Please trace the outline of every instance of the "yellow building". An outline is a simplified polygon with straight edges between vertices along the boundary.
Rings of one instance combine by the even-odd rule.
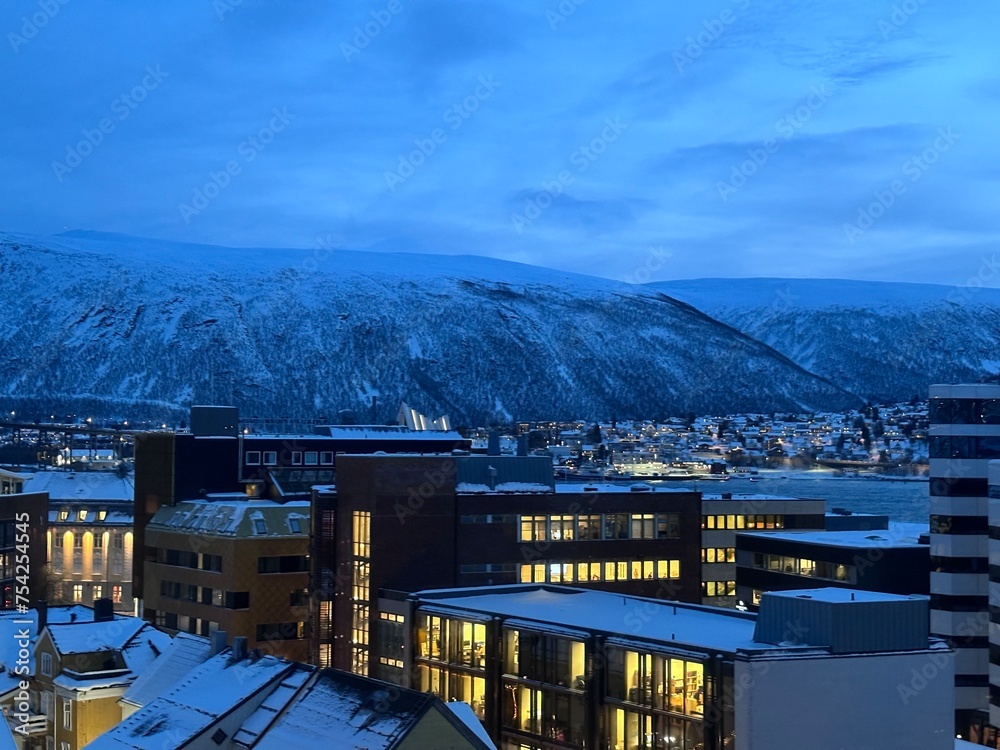
[[[41,631],[34,646],[35,674],[29,681],[35,728],[27,746],[55,750],[79,750],[122,720],[122,707],[119,700],[138,675],[152,664],[171,644],[170,636],[138,618],[113,615],[110,600],[100,601],[91,621],[73,617],[69,622],[48,623]]]

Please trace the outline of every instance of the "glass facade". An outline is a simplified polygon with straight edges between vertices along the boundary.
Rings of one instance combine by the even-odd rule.
[[[352,557],[351,608],[351,671],[358,674],[367,675],[369,656],[369,628],[370,606],[369,602],[370,536],[371,513],[363,511],[355,511],[352,515]]]
[[[417,616],[416,662],[420,689],[426,692],[433,692],[444,700],[457,700],[469,703],[480,720],[485,717],[486,686],[485,679],[486,625],[479,622],[422,614]]]

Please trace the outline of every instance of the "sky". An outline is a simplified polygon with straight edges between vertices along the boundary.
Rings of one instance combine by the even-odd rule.
[[[205,0],[163,3],[84,0],[7,0],[0,16],[0,85],[5,101],[0,158],[0,231],[49,235],[79,229],[239,247],[303,247],[482,255],[633,282],[706,277],[805,277],[1000,285],[996,272],[1000,88],[997,41],[1000,5],[962,0],[729,0],[718,2],[571,0],[360,0],[356,2]]]

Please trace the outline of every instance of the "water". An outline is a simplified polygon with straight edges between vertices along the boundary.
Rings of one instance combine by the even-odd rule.
[[[928,523],[929,504],[928,483],[924,481],[898,481],[877,479],[835,477],[829,472],[771,472],[761,471],[756,482],[734,477],[726,482],[663,482],[667,485],[693,487],[706,494],[718,494],[723,492],[763,494],[781,496],[826,499],[828,512],[836,507],[860,513],[887,514],[892,522]]]

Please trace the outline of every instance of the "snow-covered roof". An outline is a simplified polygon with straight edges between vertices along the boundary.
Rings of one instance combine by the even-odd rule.
[[[864,590],[825,587],[821,588],[783,591],[773,591],[765,592],[764,596],[777,597],[785,599],[809,599],[815,601],[831,603],[864,602],[893,602],[928,598],[921,595],[903,595]]]
[[[614,636],[665,642],[693,649],[733,652],[741,648],[760,648],[753,640],[755,617],[746,613],[664,600],[621,595],[608,592],[558,586],[525,584],[499,587],[423,591],[418,594],[422,603],[435,607],[467,609],[541,624],[551,623],[587,631],[598,631]]]
[[[854,548],[927,547],[919,542],[919,536],[929,534],[929,524],[915,523],[889,522],[889,529],[834,531],[797,531],[785,530],[781,531],[743,532],[758,537],[801,543]]]
[[[253,750],[286,750],[293,747],[299,750],[324,750],[328,748],[363,748],[370,750],[394,747],[410,726],[416,723],[437,699],[429,694],[400,689],[381,682],[334,670],[324,670],[280,715],[278,719],[262,734]]]
[[[213,725],[218,718],[262,691],[270,691],[294,672],[313,668],[266,655],[258,659],[245,658],[239,661],[232,661],[231,650],[227,649],[193,669],[180,679],[168,693],[152,701],[88,745],[89,750],[161,750],[165,747],[178,747]],[[282,750],[300,746],[293,742],[285,745]]]
[[[642,492],[671,493],[689,493],[697,490],[693,485],[689,488],[669,487],[662,485],[650,485],[637,480],[630,483],[625,482],[613,483],[581,483],[577,482],[559,483],[555,485],[556,494],[577,494],[585,492],[627,493],[632,492],[631,486],[641,485],[645,488]]]
[[[280,504],[270,500],[250,499],[240,493],[232,493],[226,496],[214,495],[212,500],[189,500],[170,506],[162,506],[150,521],[147,528],[174,531],[192,531],[206,535],[246,537],[259,536],[308,536],[308,524],[299,524],[301,533],[294,532],[288,522],[289,517],[308,518],[310,505],[309,501],[292,501]]]
[[[496,746],[486,731],[482,723],[476,715],[469,704],[461,701],[450,701],[444,704],[469,730],[483,742],[486,748],[496,750]]]
[[[31,474],[24,484],[23,492],[48,492],[51,502],[124,501],[132,502],[134,490],[131,474],[123,477],[112,471],[75,472],[57,471],[40,471]]]
[[[541,493],[552,494],[552,488],[545,484],[525,482],[503,482],[496,484],[492,490],[488,485],[465,482],[461,482],[456,485],[456,492],[461,493],[480,494],[495,493]]]
[[[149,668],[143,671],[122,697],[123,701],[141,707],[164,694],[193,669],[210,658],[212,646],[208,638],[181,632],[176,635],[168,647],[162,654]]]

